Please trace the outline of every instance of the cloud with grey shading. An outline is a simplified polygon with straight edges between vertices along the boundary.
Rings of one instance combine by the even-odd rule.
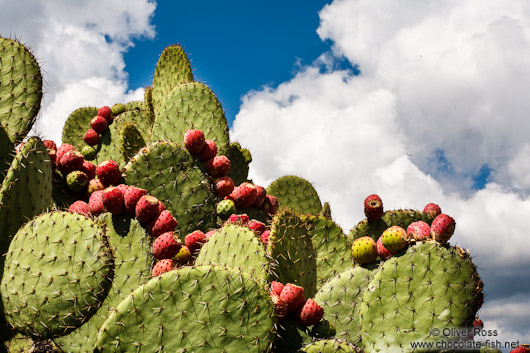
[[[45,82],[45,91],[41,112],[33,130],[46,138],[60,142],[63,125],[70,113],[79,107],[109,105],[143,99],[143,88],[133,89],[128,88],[123,54],[133,43],[133,39],[142,37],[153,38],[155,33],[154,26],[150,23],[156,7],[156,3],[145,0],[121,1],[90,0],[81,2],[52,0],[47,1],[0,1],[0,34],[17,38],[32,49],[41,65]]]
[[[292,79],[275,87],[263,87],[244,96],[240,111],[233,124],[230,136],[252,151],[251,178],[258,184],[266,185],[282,175],[293,174],[301,176],[313,183],[323,200],[330,202],[334,219],[348,232],[363,216],[363,198],[372,193],[379,193],[386,209],[421,208],[434,201],[457,220],[456,232],[451,242],[469,249],[485,283],[486,301],[480,312],[487,328],[499,329],[503,339],[530,340],[530,301],[521,299],[529,292],[530,259],[527,255],[530,241],[526,231],[530,229],[529,168],[530,100],[526,98],[530,80],[530,5],[523,1],[513,1],[508,4],[491,1],[469,1],[463,2],[337,0],[321,9],[318,35],[332,43],[332,51],[325,53],[310,66],[302,67]],[[361,71],[356,76],[352,70],[338,69],[334,62],[345,59]],[[482,170],[489,170],[486,183],[477,189],[474,182]]]

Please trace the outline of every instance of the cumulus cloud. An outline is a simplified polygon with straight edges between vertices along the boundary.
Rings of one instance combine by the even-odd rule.
[[[231,131],[232,137],[250,149],[254,157],[251,167],[251,176],[256,183],[265,185],[285,174],[299,175],[312,182],[324,201],[330,201],[333,217],[347,231],[363,218],[362,199],[373,192],[381,195],[386,209],[405,208],[423,208],[428,202],[436,202],[457,221],[457,230],[451,242],[471,250],[486,285],[487,300],[481,314],[487,325],[503,328],[503,339],[530,337],[529,325],[519,326],[526,311],[507,310],[501,318],[501,307],[509,308],[528,288],[520,283],[529,281],[530,258],[526,254],[529,247],[530,182],[528,178],[528,136],[530,121],[527,116],[530,106],[525,87],[530,86],[530,12],[525,1],[516,1],[506,4],[492,1],[444,2],[336,0],[320,11],[319,37],[332,43],[332,51],[322,55],[313,65],[303,68],[290,80],[275,87],[264,87],[245,96]],[[345,59],[362,72],[357,77],[351,70],[337,69],[336,62]],[[477,190],[475,180],[486,169],[486,184]]]
[[[127,84],[127,74],[124,70],[125,66],[123,54],[133,43],[134,39],[140,37],[154,38],[155,29],[150,22],[156,6],[154,2],[148,0],[114,1],[95,0],[79,2],[53,0],[49,1],[0,1],[2,8],[0,15],[0,34],[18,38],[34,51],[41,64],[46,83],[43,103],[39,119],[35,127],[36,133],[59,142],[64,121],[72,111],[82,106],[100,106],[129,101],[141,98],[143,89],[130,89]]]

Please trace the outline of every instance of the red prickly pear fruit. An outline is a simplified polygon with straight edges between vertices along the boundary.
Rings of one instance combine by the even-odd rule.
[[[171,212],[167,210],[163,210],[158,216],[152,219],[149,223],[147,227],[147,231],[151,236],[156,237],[162,234],[167,232],[174,231],[178,224],[174,217],[172,216]]]
[[[390,257],[394,255],[394,254],[387,250],[384,246],[382,242],[382,238],[380,236],[376,244],[378,256],[382,258],[381,259],[385,260]]]
[[[103,192],[102,190],[100,191],[96,191],[91,194],[89,198],[89,202],[88,204],[90,209],[90,213],[95,216],[105,212],[105,208],[103,202]]]
[[[262,241],[266,247],[269,241],[270,235],[270,230],[267,230],[262,233],[260,238],[261,238]]]
[[[50,160],[50,162],[52,166],[52,168],[55,168],[57,163],[56,152],[55,150],[49,149],[48,148],[48,153]]]
[[[266,190],[264,187],[256,185],[256,198],[254,202],[251,206],[252,207],[257,208],[261,208],[266,198]]]
[[[81,170],[84,162],[84,157],[81,153],[76,150],[72,150],[63,154],[61,158],[58,162],[58,169],[65,175],[75,170]]]
[[[526,344],[521,344],[520,346],[515,349],[509,352],[512,353],[529,353],[530,351],[530,345]]]
[[[84,142],[88,145],[91,146],[97,145],[100,141],[100,137],[98,133],[94,130],[90,128],[91,129],[88,129],[83,137]]]
[[[52,140],[44,140],[43,143],[48,150],[52,150],[57,151],[57,147],[54,141]]]
[[[103,201],[104,208],[109,212],[115,215],[120,214],[124,212],[124,200],[122,191],[119,188],[111,186],[112,187],[108,187],[102,191]]]
[[[278,199],[274,196],[270,195],[266,195],[265,201],[264,202],[262,206],[262,210],[271,217],[273,215],[278,211],[279,203]]]
[[[96,132],[99,134],[101,134],[107,130],[108,126],[107,120],[103,117],[98,115],[98,116],[93,117],[90,123],[91,128]]]
[[[179,251],[182,245],[179,241],[176,241],[174,234],[171,230],[170,232],[166,232],[159,235],[155,240],[152,245],[152,253],[155,258],[160,259],[170,259],[174,257]]]
[[[261,235],[266,229],[266,228],[265,224],[256,220],[252,220],[247,223],[247,227],[252,230],[253,230],[256,235]]]
[[[186,245],[182,246],[181,247],[179,251],[172,259],[174,264],[182,265],[186,265],[192,262],[193,257],[191,252],[190,251]]]
[[[92,195],[95,191],[101,191],[105,189],[105,187],[101,182],[99,179],[91,179],[93,180],[89,180],[88,185],[87,192],[88,196]]]
[[[204,233],[201,230],[197,230],[185,236],[185,244],[192,254],[199,250],[206,241],[207,240]]]
[[[152,277],[156,277],[166,272],[171,271],[174,267],[173,260],[171,259],[162,259],[155,264],[152,271]]]
[[[217,230],[212,230],[210,231],[206,233],[205,232],[205,236],[206,240],[208,240],[214,235],[217,233]]]
[[[231,194],[230,193],[234,190],[234,184],[233,179],[227,176],[223,176],[225,177],[220,177],[215,179],[214,182],[214,188],[216,195],[220,197],[224,197]]]
[[[203,148],[197,156],[201,162],[203,162],[212,158],[216,156],[218,149],[214,141],[210,140],[206,140]]]
[[[68,211],[72,213],[74,213],[86,215],[90,215],[90,210],[89,206],[86,202],[79,200],[70,205]]]
[[[355,240],[352,245],[352,254],[355,261],[360,264],[367,264],[373,262],[377,259],[378,253],[376,243],[372,238],[368,236],[364,236]]]
[[[129,187],[128,185],[124,184],[120,184],[116,186],[122,193],[124,196],[125,199],[125,194],[127,191]]]
[[[246,208],[250,207],[255,201],[257,197],[257,191],[256,186],[248,182],[244,182],[234,189],[231,194],[237,207]]]
[[[73,145],[67,144],[63,144],[57,149],[56,156],[56,160],[58,164],[60,160],[64,154],[68,152],[76,149]]]
[[[432,217],[434,218],[440,214],[441,214],[441,209],[438,205],[433,203],[430,203],[426,205],[423,211],[424,212],[428,214]]]
[[[80,192],[84,190],[87,186],[88,182],[88,178],[86,174],[83,172],[79,170],[75,170],[71,172],[66,176],[66,182],[69,189],[74,192]]]
[[[208,174],[214,177],[226,176],[230,170],[231,166],[231,162],[226,156],[220,155],[221,156],[216,156],[204,162],[204,165],[206,169]]]
[[[139,188],[135,186],[129,186],[126,191],[124,195],[124,200],[125,212],[132,215],[135,215],[136,206],[138,202],[141,197],[147,195],[147,190]]]
[[[482,329],[484,326],[483,321],[477,316],[476,315],[475,319],[472,324],[473,328],[478,328]]]
[[[454,219],[447,215],[442,213],[437,216],[436,217],[431,224],[431,235],[434,240],[440,243],[446,243],[450,239],[454,232],[456,223]]]
[[[387,249],[394,254],[402,250],[407,247],[408,243],[407,236],[407,232],[402,228],[398,226],[391,226],[384,231],[381,235],[383,245]]]
[[[159,200],[158,203],[158,214],[159,214],[164,211],[166,210],[166,209],[163,203]]]
[[[383,204],[381,199],[377,194],[372,194],[367,197],[364,201],[364,212],[369,222],[376,222],[382,217],[383,213]]]
[[[155,197],[151,195],[143,195],[138,201],[135,210],[135,214],[138,221],[145,224],[156,218],[160,214],[159,209],[159,200]]]
[[[240,215],[232,214],[234,215],[230,215],[230,216],[224,224],[233,223],[240,225],[245,225],[249,222],[249,218],[248,215],[244,214],[238,214]]]
[[[308,298],[302,305],[297,312],[296,318],[299,323],[304,326],[310,326],[315,324],[319,322],[322,318],[324,314],[324,309],[313,300],[314,299]]]
[[[96,174],[101,181],[105,186],[116,185],[120,183],[121,177],[121,172],[118,165],[115,161],[109,159],[102,162],[97,165],[96,170]]]
[[[108,125],[110,125],[111,124],[113,120],[113,116],[111,108],[107,106],[103,106],[98,110],[97,115],[102,117],[106,120]]]
[[[430,238],[430,226],[425,222],[421,221],[417,221],[412,223],[407,227],[407,235],[408,239],[414,239],[418,241],[422,241],[427,239]]]
[[[284,287],[284,286],[285,285],[280,282],[276,281],[272,281],[271,283],[270,290],[271,294],[280,295]]]
[[[296,312],[299,307],[303,304],[305,299],[304,295],[304,291],[303,287],[290,283],[286,283],[280,294],[280,298],[287,306],[287,312],[288,314]]]
[[[287,311],[288,307],[283,301],[278,294],[271,294],[271,301],[273,302],[275,309],[275,313],[278,319],[281,320],[287,315]]]
[[[96,174],[96,166],[92,163],[88,161],[85,160],[83,163],[82,167],[80,170],[84,172],[87,176],[89,181],[95,178]]]
[[[189,152],[193,154],[199,154],[205,146],[205,137],[203,131],[199,130],[188,129],[184,136],[184,143]]]

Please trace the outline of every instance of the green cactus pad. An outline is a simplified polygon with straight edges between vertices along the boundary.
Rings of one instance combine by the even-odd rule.
[[[178,223],[177,229],[182,237],[191,232],[198,229],[206,231],[216,226],[216,199],[207,175],[202,172],[193,158],[186,149],[175,143],[158,141],[142,149],[126,166],[124,174],[127,185],[134,185],[144,189],[164,203],[166,209],[170,210]]]
[[[299,352],[300,353],[304,352],[307,353],[338,353],[342,352],[347,353],[360,353],[361,351],[358,347],[344,340],[336,339],[327,339],[325,340],[321,340],[304,346]]]
[[[152,115],[154,116],[154,111],[152,95],[152,88],[148,86],[148,87],[145,88],[144,95],[144,109],[148,111]]]
[[[127,215],[113,215],[109,213],[104,213],[99,217],[99,221],[106,225],[109,242],[115,256],[115,273],[112,287],[99,310],[84,324],[76,330],[67,335],[53,340],[64,352],[87,352],[92,351],[98,331],[111,311],[129,294],[137,287],[151,279],[151,262],[149,237],[144,229],[134,217]]]
[[[269,351],[274,337],[274,307],[267,292],[253,280],[250,275],[231,268],[223,268],[215,266],[200,266],[198,267],[184,267],[168,272],[156,277],[137,289],[117,306],[104,324],[98,336],[96,348],[101,352],[222,352],[262,352]]]
[[[3,180],[12,160],[13,156],[14,145],[10,140],[8,135],[4,128],[0,124],[0,180]]]
[[[39,65],[32,53],[20,43],[14,40],[0,37],[0,124],[6,131],[10,141],[13,143],[17,143],[23,139],[30,130],[35,120],[40,107],[42,95],[42,78]]]
[[[228,224],[209,239],[202,247],[195,261],[195,265],[208,265],[212,264],[233,267],[247,273],[251,274],[254,279],[263,283],[268,282],[270,277],[269,260],[262,241],[258,238],[252,230],[232,224]]]
[[[121,103],[115,103],[111,108],[112,113],[114,117],[115,117],[121,114],[126,111],[125,105],[124,105]]]
[[[65,144],[66,143],[75,146],[80,152],[86,144],[82,138],[90,127],[90,122],[96,115],[97,117],[98,108],[92,107],[82,107],[84,108],[79,108],[74,111],[70,115],[67,119],[63,128],[62,135],[62,143]]]
[[[97,156],[97,164],[109,159],[112,159],[122,167],[130,160],[124,157],[127,155],[135,155],[141,147],[145,146],[145,142],[150,140],[151,136],[152,118],[148,112],[141,110],[131,110],[123,113],[118,116],[109,127],[109,129],[102,134],[99,150]],[[126,133],[125,136],[129,136],[130,140],[127,143],[127,154],[123,154],[123,130],[129,126],[129,130],[132,124],[137,132],[134,133],[136,137],[134,138]]]
[[[279,202],[279,209],[289,209],[300,213],[307,214],[318,215],[322,207],[318,194],[310,182],[302,178],[295,176],[289,175],[280,178],[271,183],[267,188],[267,194],[272,195],[277,197]]]
[[[336,223],[322,216],[310,216],[304,219],[308,224],[309,234],[316,250],[317,258],[317,290],[330,278],[336,275],[342,271],[353,266],[351,251],[351,244],[342,230]]]
[[[231,162],[231,168],[228,175],[234,181],[234,185],[239,185],[244,182],[246,182],[248,177],[249,165],[252,160],[250,153],[247,149],[242,148],[240,144],[236,142],[230,144],[228,148],[227,155]]]
[[[120,133],[120,148],[123,159],[126,161],[130,160],[142,147],[145,147],[146,143],[140,132],[138,130],[135,124],[129,123],[122,126]]]
[[[217,145],[219,151],[223,151],[227,149],[229,143],[228,128],[227,122],[220,104],[213,92],[206,85],[196,82],[179,85],[175,88],[171,92],[155,111],[156,117],[153,129],[153,139],[174,141],[178,143],[183,143],[185,132],[189,129],[197,129],[203,131],[206,139],[213,140]]]
[[[292,283],[303,287],[306,298],[312,297],[316,293],[317,270],[317,265],[316,252],[311,240],[310,230],[307,224],[297,215],[288,211],[281,211],[273,218],[267,251],[272,259],[271,265],[273,273],[273,279],[282,283]]]
[[[384,213],[381,219],[375,222],[369,222],[365,219],[358,223],[348,234],[348,239],[352,242],[356,239],[366,236],[372,237],[376,242],[382,233],[388,228],[392,226],[398,226],[406,230],[409,224],[418,221],[423,221],[429,224],[432,222],[433,218],[424,212],[415,210],[405,209],[407,210],[393,210],[384,212]]]
[[[17,334],[5,344],[8,353],[24,353],[22,352],[33,353],[43,352],[52,353],[58,353],[60,352],[51,340],[34,340],[28,337],[26,337],[20,334]],[[0,352],[4,352],[1,346],[0,347]]]
[[[24,145],[14,158],[0,188],[0,254],[4,254],[8,249],[11,238],[25,222],[46,210],[51,206],[52,190],[52,167],[46,147],[37,137],[31,137]],[[3,257],[0,256],[0,273],[1,275],[2,261]]]
[[[145,105],[143,101],[133,101],[129,102],[124,105],[126,111],[141,110],[145,110]]]
[[[437,328],[441,332],[446,328],[460,328],[470,324],[474,320],[476,312],[479,308],[483,285],[469,256],[461,249],[454,247],[447,248],[432,242],[415,244],[404,255],[388,259],[369,283],[360,308],[362,339],[367,351],[374,352],[382,352],[397,351],[408,352],[412,351],[410,342],[435,342],[449,337],[431,335],[431,330]]]
[[[152,91],[152,101],[156,111],[158,107],[168,94],[178,85],[186,83],[193,82],[193,76],[190,64],[184,51],[179,45],[170,45],[161,54],[156,67],[153,80]]]
[[[55,212],[40,215],[21,228],[14,237],[7,253],[2,281],[0,286],[6,319],[16,330],[26,335],[37,338],[51,338],[66,334],[82,324],[96,311],[111,287],[113,272],[113,260],[102,227],[92,220],[82,215],[65,212]]]
[[[336,338],[344,339],[352,343],[362,347],[361,339],[360,318],[360,306],[364,294],[368,285],[377,269],[377,265],[372,264],[367,266],[356,266],[342,272],[324,284],[320,290],[315,295],[315,300],[324,310],[324,318],[334,325],[336,330]]]

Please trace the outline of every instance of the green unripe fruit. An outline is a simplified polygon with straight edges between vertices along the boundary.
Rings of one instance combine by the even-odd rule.
[[[216,210],[217,214],[221,219],[225,220],[231,215],[236,213],[236,208],[235,203],[231,200],[227,199],[222,201],[217,204]]]
[[[185,265],[189,264],[192,260],[192,254],[187,246],[182,246],[177,254],[172,258],[173,262],[174,262],[179,265]]]
[[[84,172],[77,170],[69,173],[66,178],[68,188],[73,191],[75,192],[79,192],[84,190],[88,183],[88,178],[87,176]]]
[[[383,245],[386,249],[392,253],[395,253],[400,251],[407,247],[408,244],[406,231],[402,228],[398,226],[392,226],[384,231],[381,236]]]
[[[376,242],[370,237],[366,236],[355,240],[352,246],[352,254],[356,263],[363,264],[367,264],[375,261],[378,255],[377,251]]]
[[[96,158],[97,154],[97,148],[93,146],[89,146],[87,145],[82,148],[81,152],[86,160],[93,160]]]

